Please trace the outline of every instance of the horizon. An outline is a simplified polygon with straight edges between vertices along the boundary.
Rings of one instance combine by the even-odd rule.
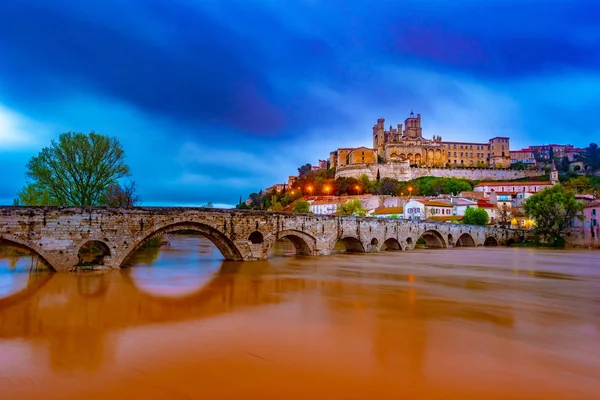
[[[0,190],[0,204],[10,205],[24,184],[26,162],[64,132],[95,132],[120,139],[144,206],[198,206],[209,202],[229,209],[252,193],[287,180],[303,164],[315,165],[339,147],[372,146],[371,129],[379,117],[395,127],[413,111],[422,115],[423,137],[439,135],[446,141],[485,143],[494,136],[509,136],[511,150],[555,143],[584,148],[599,137],[600,52],[600,28],[593,17],[600,14],[600,4],[587,0],[555,2],[539,7],[539,2],[510,0],[456,4],[441,0],[424,3],[414,0],[398,4],[301,1],[284,6],[261,0],[249,6],[241,1],[221,2],[163,2],[152,0],[122,3],[114,0],[76,4],[64,0],[53,2],[4,0],[0,5],[0,50],[5,56],[0,68],[0,168],[5,174]]]

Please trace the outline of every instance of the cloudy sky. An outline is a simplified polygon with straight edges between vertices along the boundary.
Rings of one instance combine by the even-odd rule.
[[[9,204],[23,183],[26,161],[63,132],[96,132],[120,138],[145,205],[197,205],[207,202],[230,206],[249,193],[286,179],[302,164],[325,158],[334,148],[372,144],[371,127],[380,116],[394,126],[406,118],[411,109],[422,114],[424,136],[440,135],[447,140],[484,141],[496,135],[511,136],[511,148],[553,142],[585,146],[600,139],[600,2],[596,0],[397,0],[393,1],[327,0],[100,0],[0,0],[0,204]]]

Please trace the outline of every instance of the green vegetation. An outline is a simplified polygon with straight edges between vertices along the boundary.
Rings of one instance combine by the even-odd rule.
[[[487,212],[483,209],[479,208],[467,208],[463,217],[462,222],[463,224],[474,225],[479,225],[483,226],[487,225],[489,220],[489,216]]]
[[[548,243],[552,246],[561,247],[565,245],[564,235],[569,227],[572,220],[577,219],[583,221],[583,212],[585,204],[576,200],[572,191],[564,188],[561,184],[557,184],[540,192],[533,195],[525,201],[523,208],[526,215],[536,222],[534,232],[542,238],[542,242]]]
[[[600,150],[599,146],[595,143],[591,143],[585,150],[583,158],[584,163],[588,168],[589,172],[593,175],[600,167]]]
[[[307,201],[303,200],[299,200],[294,204],[293,208],[293,212],[298,213],[310,213],[310,203]]]
[[[345,203],[338,205],[336,212],[338,215],[355,216],[366,216],[367,210],[362,207],[362,204],[359,199],[351,199]]]
[[[58,142],[53,140],[50,146],[42,149],[38,155],[31,158],[27,166],[26,176],[29,180],[18,195],[20,205],[46,205],[87,206],[102,205],[109,192],[118,185],[118,179],[129,175],[129,168],[124,161],[125,155],[121,145],[116,138],[112,138],[92,132],[88,134],[68,132],[60,135]]]

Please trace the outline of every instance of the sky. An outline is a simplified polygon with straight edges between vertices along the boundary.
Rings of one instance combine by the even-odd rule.
[[[510,136],[512,149],[547,143],[561,143],[584,147],[600,140],[600,3],[596,0],[396,0],[392,1],[330,0],[127,0],[1,0],[0,11],[0,204],[9,204],[24,184],[27,161],[64,132],[96,132],[120,139],[144,206],[195,206],[210,202],[218,206],[232,206],[250,193],[287,180],[301,165],[328,158],[329,152],[341,147],[372,146],[372,127],[380,117],[390,124],[403,123],[411,110],[422,115],[423,136],[441,135],[444,140],[485,141],[494,136]]]

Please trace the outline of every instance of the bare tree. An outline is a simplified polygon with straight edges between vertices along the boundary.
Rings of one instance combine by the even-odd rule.
[[[101,199],[101,204],[111,207],[116,207],[131,208],[141,204],[141,200],[140,196],[136,194],[137,186],[134,180],[121,186],[119,183],[109,186],[105,191]]]

